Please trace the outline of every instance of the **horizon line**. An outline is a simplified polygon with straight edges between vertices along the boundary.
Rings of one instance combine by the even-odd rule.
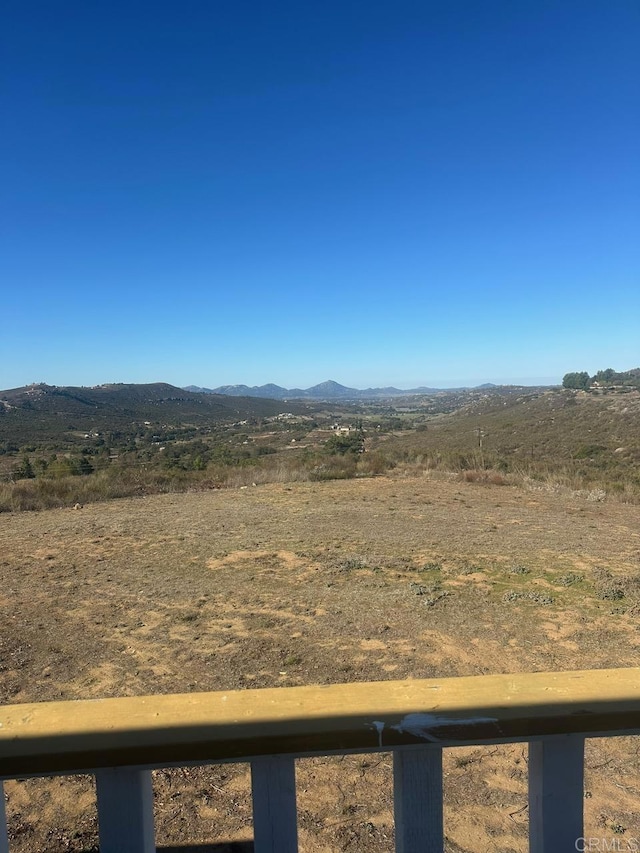
[[[423,388],[431,390],[452,390],[477,388],[486,385],[493,385],[497,387],[552,387],[562,385],[561,381],[551,377],[528,377],[522,378],[475,380],[435,380],[415,384],[405,383],[370,384],[362,387],[355,385],[346,385],[331,378],[305,386],[301,385],[289,385],[285,386],[275,382],[267,382],[252,385],[242,382],[205,385],[193,382],[186,384],[177,384],[161,379],[142,381],[112,380],[88,384],[49,382],[43,379],[19,385],[9,385],[1,390],[13,390],[22,387],[26,388],[38,386],[59,387],[96,388],[112,385],[139,385],[166,384],[184,390],[191,388],[205,388],[210,391],[220,388],[232,388],[242,386],[252,389],[273,385],[288,391],[295,390],[307,390],[328,383],[334,383],[343,387],[358,391],[392,388],[399,391],[406,392]]]

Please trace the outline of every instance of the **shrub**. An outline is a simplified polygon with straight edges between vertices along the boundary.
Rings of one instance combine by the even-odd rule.
[[[359,454],[364,451],[364,436],[362,430],[356,430],[344,435],[340,434],[332,435],[325,444],[325,448],[328,453],[334,455]]]
[[[347,479],[355,477],[357,468],[355,460],[351,454],[349,457],[346,456],[334,458],[315,466],[310,472],[309,479],[315,481],[319,481],[337,479]]]
[[[554,603],[554,599],[550,596],[543,593],[533,591],[529,592],[522,592],[510,590],[503,595],[503,601],[507,602],[524,601],[530,601],[543,606],[549,606]]]
[[[568,587],[580,582],[584,581],[584,576],[582,575],[571,572],[558,578],[557,582],[559,585]]]
[[[14,470],[13,477],[17,480],[28,479],[32,479],[36,476],[28,456],[25,454],[20,465]]]
[[[496,485],[507,485],[508,481],[504,475],[498,471],[492,470],[483,470],[474,469],[461,471],[460,478],[463,482]]]
[[[382,474],[389,469],[394,467],[393,463],[385,458],[380,452],[374,451],[362,455],[357,464],[357,474],[365,476],[373,476]]]

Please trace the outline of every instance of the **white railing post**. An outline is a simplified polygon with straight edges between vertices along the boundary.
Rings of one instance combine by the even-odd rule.
[[[443,831],[443,791],[442,750],[439,746],[422,746],[408,749],[394,750],[394,804],[396,847],[397,853],[442,853],[444,848]]]
[[[275,756],[256,759],[251,762],[253,809],[254,841],[255,853],[298,853],[295,769],[295,762],[293,758]]]
[[[154,821],[153,810],[153,794],[151,772],[127,768],[102,769],[95,773],[96,780],[100,849],[100,853],[155,853]]]
[[[0,781],[0,853],[9,853],[8,829],[7,826],[6,811],[4,791],[2,781]]]
[[[577,735],[552,735],[541,740],[531,741],[529,746],[529,853],[555,853],[559,851],[573,851],[580,848],[576,846],[583,835],[584,738]]]

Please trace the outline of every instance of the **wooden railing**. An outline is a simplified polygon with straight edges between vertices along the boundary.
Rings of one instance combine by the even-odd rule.
[[[442,749],[451,746],[529,741],[530,850],[536,853],[574,850],[583,833],[583,750],[585,738],[640,733],[640,669],[487,676],[320,686],[16,705],[0,708],[0,775],[1,779],[89,772],[96,776],[100,853],[150,853],[155,850],[151,768],[242,761],[251,761],[255,853],[292,853],[297,850],[295,757],[379,751],[393,751],[396,848],[401,853],[439,853],[443,850]],[[0,814],[0,853],[9,850],[4,814]]]

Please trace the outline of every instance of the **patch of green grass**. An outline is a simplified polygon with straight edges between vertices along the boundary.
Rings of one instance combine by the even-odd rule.
[[[584,581],[584,576],[573,572],[570,572],[564,575],[563,575],[556,579],[555,583],[561,586],[568,587],[573,586]]]

